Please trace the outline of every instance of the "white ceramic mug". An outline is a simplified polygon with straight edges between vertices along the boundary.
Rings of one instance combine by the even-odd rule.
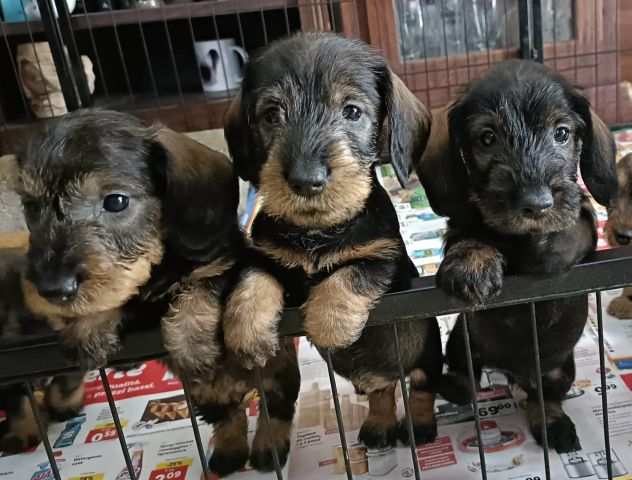
[[[235,44],[235,40],[230,38],[216,40],[195,42],[195,50],[204,91],[212,93],[225,93],[239,88],[243,77],[243,68],[248,59],[248,56],[245,50]]]

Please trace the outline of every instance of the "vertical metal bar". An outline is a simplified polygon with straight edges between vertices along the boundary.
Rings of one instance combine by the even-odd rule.
[[[337,27],[335,17],[334,4],[333,0],[329,0],[329,7],[331,19],[331,24],[332,32],[337,32]]]
[[[288,4],[287,0],[284,3],[284,17],[286,29],[286,35],[290,35],[291,31],[289,20],[288,11]]]
[[[40,78],[41,80],[43,76],[43,72],[40,60],[39,55],[35,46],[35,41],[33,33],[31,26],[31,22],[26,12],[24,4],[24,0],[19,0],[22,11],[24,14],[26,19],[25,22],[31,46],[38,68]],[[45,81],[40,82],[44,88],[44,93],[45,93],[50,112],[52,118],[54,115],[54,110],[52,104],[51,96]]]
[[[224,55],[222,48],[218,48],[219,55],[220,57],[220,61],[222,65],[222,72],[223,70],[225,84],[228,86],[229,84],[228,75],[226,65],[227,60]],[[219,42],[220,36],[219,29],[215,13],[212,17],[212,19],[216,38]],[[231,52],[225,52],[228,53],[233,53]]]
[[[483,4],[484,14],[484,23],[485,41],[487,53],[488,69],[491,65],[491,56],[489,39],[488,16],[488,2],[484,0]]]
[[[118,26],[114,15],[113,10],[109,10],[109,15],[112,21],[112,25],[116,44],[120,60],[122,65],[122,69],[127,88],[132,101],[134,101],[134,95],[128,70],[127,69],[126,62],[118,32]]]
[[[552,0],[553,16],[553,27],[552,31],[553,47],[553,59],[554,67],[557,71],[558,60],[557,62],[557,8],[556,1]]]
[[[470,52],[468,38],[467,19],[467,15],[465,9],[466,2],[461,1],[462,9],[463,23],[466,55],[466,67],[468,82],[471,81],[471,71]]]
[[[265,420],[270,426],[271,421],[267,399],[261,374],[261,370],[257,367],[254,372],[260,395],[261,400],[260,404],[262,408],[260,413],[262,412]],[[273,445],[272,455],[273,457],[273,462],[277,478],[277,480],[283,480],[283,474],[279,459],[278,452],[276,445]]]
[[[91,95],[89,89],[87,80],[71,24],[70,15],[66,0],[54,0],[59,16],[60,32],[68,50],[68,55],[74,76],[74,80],[82,107],[88,107],[91,103]]]
[[[188,16],[188,23],[192,41],[194,46],[196,42],[195,30],[192,21],[191,4],[192,3],[188,3],[189,6],[188,11],[189,15]],[[202,89],[202,92],[204,92],[203,87],[204,82],[202,76],[201,70],[198,64],[197,66],[196,64],[198,77],[200,84],[199,84]]]
[[[479,380],[475,378],[475,374],[472,354],[470,333],[469,332],[469,314],[463,312],[463,330],[466,349],[466,355],[468,371],[473,398],[472,401],[475,420],[475,426],[477,438],[481,470],[481,476],[482,480],[487,480],[486,461],[481,431],[477,397],[478,388],[477,387]]]
[[[53,59],[58,75],[63,96],[68,110],[71,111],[78,109],[80,105],[75,86],[73,73],[65,51],[63,41],[59,27],[54,17],[51,0],[37,0],[41,16],[43,26],[50,46]]]
[[[39,407],[35,398],[32,385],[30,381],[26,381],[25,384],[27,394],[37,425],[46,453],[50,466],[52,472],[55,480],[61,480],[61,476],[59,470],[48,436],[47,429],[40,414]]]
[[[245,49],[246,47],[245,38],[242,24],[240,14],[239,12],[236,13],[238,28],[240,39],[240,45]]]
[[[606,455],[608,478],[609,480],[613,479],[611,452],[609,425],[606,374],[604,336],[602,306],[601,292],[596,290],[596,306],[597,312],[598,334],[600,369],[600,377],[602,393],[602,412],[604,435],[604,442]]]
[[[25,96],[22,85],[21,85],[19,72],[15,60],[8,38],[4,25],[4,21],[0,21],[0,33],[2,34],[5,45],[14,75],[15,79],[25,112],[29,121],[31,118],[31,113],[30,109],[29,104]]]
[[[97,68],[98,77],[100,81],[103,86],[103,90],[106,98],[109,98],[109,91],[107,87],[100,56],[98,52],[92,26],[92,23],[86,7],[85,2],[83,2],[83,16],[86,23],[89,36],[92,47],[95,57],[95,61]]]
[[[112,393],[107,374],[104,368],[100,368],[99,372],[102,383],[115,426],[128,472],[130,476],[130,480],[137,480],[134,470],[133,465],[125,438],[115,402]]]
[[[619,73],[620,63],[620,54],[621,54],[619,42],[619,30],[620,26],[619,21],[619,0],[615,0],[615,85],[616,99],[615,97],[616,104],[615,108],[616,110],[615,114],[616,114],[615,122],[621,122],[620,97],[620,76],[619,78],[620,72]]]
[[[202,467],[205,479],[209,479],[211,474],[209,470],[204,447],[202,441],[196,416],[195,408],[190,393],[190,382],[185,378],[181,378],[182,383],[188,410],[190,413],[190,418],[197,450]]]
[[[419,463],[417,458],[416,443],[416,439],[414,433],[414,426],[410,410],[408,393],[406,383],[406,378],[401,358],[401,351],[397,326],[397,321],[393,321],[393,327],[394,343],[396,352],[399,371],[400,383],[405,411],[408,434],[415,478],[417,480],[421,480],[421,475],[419,467]]]
[[[262,23],[262,28],[264,36],[264,45],[268,45],[269,42],[267,28],[265,20],[264,10],[260,8],[260,15]]]
[[[543,390],[542,373],[539,345],[538,330],[535,303],[531,302],[530,305],[530,311],[533,347],[534,351],[535,371],[538,399],[542,421],[542,436],[544,463],[546,479],[550,480],[550,468],[549,449],[547,429],[547,421]]]
[[[168,23],[166,19],[164,11],[164,7],[160,6],[160,10],[164,26],[167,43],[171,62],[175,76],[176,82],[176,86],[179,98],[182,105],[184,104],[184,99],[181,82],[179,71],[177,66],[176,59],[174,51],[169,28]],[[185,119],[189,117],[185,115]]]
[[[543,48],[543,38],[542,17],[541,0],[532,0],[533,3],[532,8],[531,26],[532,34],[532,60],[543,63],[544,59]]]
[[[161,107],[161,103],[160,96],[157,85],[152,65],[151,64],[151,59],[145,37],[142,23],[139,17],[138,19],[138,25],[142,43],[144,55],[146,59],[147,65],[153,92],[159,107]]]
[[[346,475],[348,480],[353,480],[353,474],[351,470],[350,461],[344,425],[339,401],[336,381],[332,364],[331,354],[331,350],[327,349],[325,352],[325,356],[332,394],[339,432],[345,465]]]

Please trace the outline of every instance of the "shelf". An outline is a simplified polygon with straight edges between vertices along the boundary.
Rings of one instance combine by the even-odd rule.
[[[298,0],[209,0],[200,2],[191,2],[166,5],[159,8],[116,10],[92,13],[75,13],[70,17],[74,31],[115,26],[156,22],[190,18],[210,17],[220,15],[274,10],[297,7]],[[0,22],[0,34],[9,36],[43,32],[43,26],[41,21],[31,21],[29,22]]]

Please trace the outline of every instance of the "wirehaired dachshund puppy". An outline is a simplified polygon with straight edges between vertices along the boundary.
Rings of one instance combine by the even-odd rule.
[[[629,245],[632,238],[632,154],[627,154],[617,162],[618,194],[611,204],[608,210],[608,220],[605,227],[607,239],[609,244],[614,247]],[[626,287],[620,296],[611,300],[607,307],[608,313],[617,318],[624,319],[628,319],[632,318],[632,287]]]
[[[577,183],[578,165],[588,188],[598,202],[607,206],[618,188],[614,171],[614,141],[604,123],[592,112],[588,101],[563,78],[545,66],[527,61],[509,61],[493,67],[482,79],[471,84],[465,94],[448,109],[435,114],[431,139],[417,170],[433,209],[449,219],[444,258],[437,275],[437,283],[449,293],[474,302],[483,302],[501,290],[504,274],[530,274],[553,275],[566,271],[594,250],[597,238],[594,212],[590,202]],[[560,453],[581,448],[573,423],[562,410],[561,402],[573,383],[575,375],[573,349],[580,337],[587,319],[587,295],[536,303],[536,309],[549,445]],[[477,378],[483,365],[506,370],[528,394],[527,412],[532,433],[541,442],[542,422],[537,397],[533,347],[529,305],[521,305],[472,313],[469,325]],[[446,353],[451,375],[444,396],[459,403],[469,401],[472,394],[468,386],[463,325],[465,318],[461,315],[449,339]]]
[[[241,403],[256,384],[250,373],[223,350],[221,322],[223,300],[236,277],[236,258],[243,243],[237,222],[238,181],[229,158],[169,129],[147,127],[130,115],[109,111],[90,110],[75,112],[54,121],[32,139],[19,161],[20,193],[30,234],[27,265],[22,281],[27,307],[47,319],[52,328],[59,332],[66,347],[78,355],[82,367],[103,366],[119,347],[121,334],[161,321],[164,345],[170,354],[168,362],[173,371],[191,383],[193,399],[200,414],[215,427],[215,448],[209,464],[213,471],[224,476],[242,467],[248,459],[247,422]],[[289,428],[300,381],[294,348],[290,343],[271,362],[261,374],[270,396],[270,408],[282,411],[284,419],[259,426],[253,449],[253,467],[272,470],[272,445],[289,449]]]
[[[375,166],[380,160],[391,160],[400,181],[406,181],[413,161],[422,154],[429,128],[429,114],[386,65],[385,60],[362,43],[327,34],[300,34],[271,44],[247,65],[240,96],[230,108],[224,132],[239,176],[255,185],[260,195],[260,210],[252,224],[250,266],[241,273],[239,282],[228,298],[224,320],[226,345],[250,364],[263,365],[278,348],[277,326],[284,306],[301,306],[307,336],[322,352],[331,348],[334,370],[352,381],[357,390],[367,393],[371,410],[358,436],[369,448],[395,444],[399,433],[407,441],[407,430],[397,425],[394,397],[398,366],[391,325],[363,330],[371,309],[385,292],[407,288],[416,271],[406,254],[395,210],[376,177]],[[442,358],[437,322],[432,318],[399,322],[404,367],[412,379],[411,400],[416,439],[420,444],[436,438],[432,388],[441,371]]]
[[[44,335],[52,333],[44,319],[33,315],[24,305],[22,292],[20,286],[20,277],[25,265],[25,252],[19,249],[1,249],[0,257],[0,345],[10,347],[22,337],[32,335]],[[0,451],[6,454],[14,454],[37,446],[40,441],[40,434],[34,413],[27,393],[26,386],[22,383],[11,383],[0,386],[0,409],[5,411],[6,419],[0,426]],[[38,402],[38,411],[44,427],[49,419],[63,421],[76,415],[83,406],[83,376],[79,373],[71,373],[57,376],[45,382],[43,401]]]

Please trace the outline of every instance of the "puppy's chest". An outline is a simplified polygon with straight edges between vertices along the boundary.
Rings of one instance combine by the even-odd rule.
[[[308,278],[319,277],[328,273],[346,264],[363,259],[380,258],[395,258],[400,249],[398,239],[386,236],[377,238],[352,223],[326,229],[313,230],[281,225],[264,218],[261,222],[254,222],[252,234],[253,247],[283,268],[302,271]]]

